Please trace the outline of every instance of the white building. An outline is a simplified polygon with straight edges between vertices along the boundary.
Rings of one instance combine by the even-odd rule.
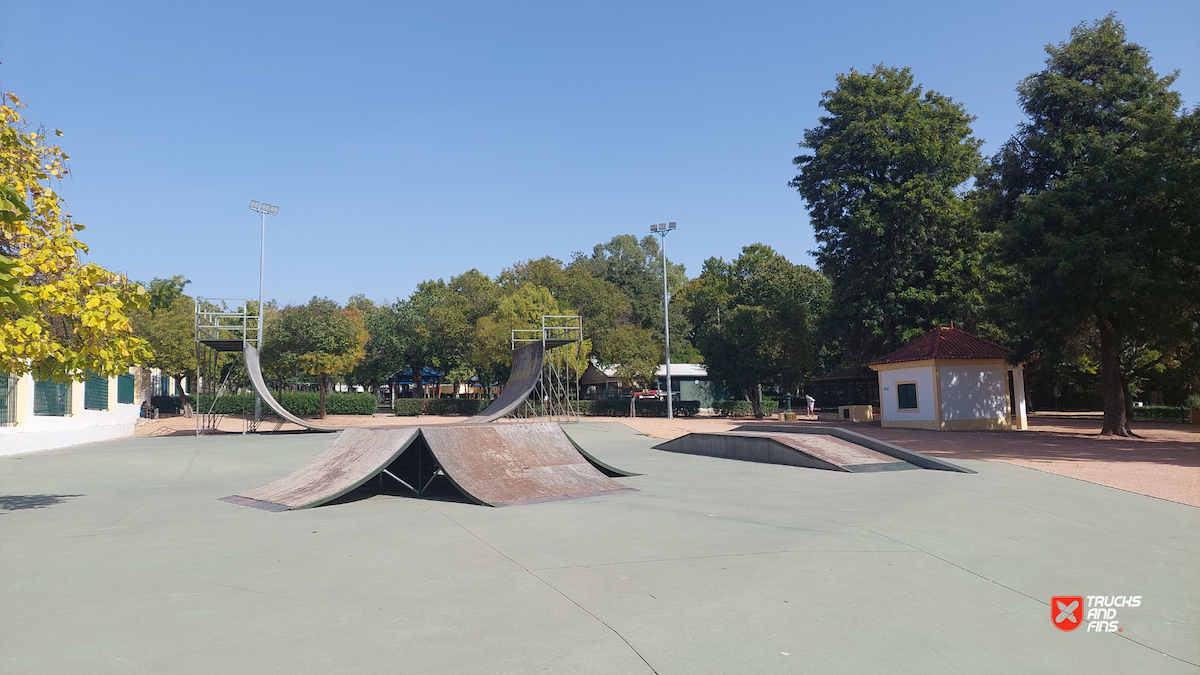
[[[1026,405],[1022,365],[1008,365],[1011,350],[954,328],[937,328],[893,352],[871,362],[870,367],[878,373],[882,427],[906,427],[941,430],[1027,429]]]
[[[92,377],[83,382],[56,383],[52,382],[37,382],[28,374],[21,377],[0,375],[4,379],[0,384],[0,456],[65,447],[92,442],[132,436],[140,411],[140,403],[150,395],[147,384],[153,380],[150,371],[144,371],[141,386],[132,373],[113,378]]]

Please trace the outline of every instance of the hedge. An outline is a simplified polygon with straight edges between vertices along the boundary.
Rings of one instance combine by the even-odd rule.
[[[630,408],[629,399],[623,400],[579,400],[580,414],[586,416],[601,416],[628,417]],[[635,402],[637,416],[646,417],[666,417],[666,401],[641,399]],[[680,417],[692,417],[699,413],[700,401],[680,401],[673,404],[673,413]]]
[[[733,400],[731,401],[717,401],[713,403],[713,410],[716,415],[723,417],[740,417],[753,416],[753,409],[750,401],[740,400]],[[766,417],[774,416],[778,412],[779,406],[778,401],[764,399],[761,404],[762,414]]]
[[[456,415],[469,416],[477,414],[487,408],[493,401],[482,399],[458,399],[413,398],[409,399],[396,399],[395,404],[395,416],[417,416],[423,414],[452,416]]]
[[[1190,422],[1190,412],[1186,407],[1174,406],[1165,406],[1150,405],[1132,408],[1134,419],[1143,419]]]
[[[371,393],[329,393],[326,397],[326,413],[330,415],[373,415],[377,408],[377,398]],[[284,393],[279,401],[287,411],[294,415],[301,416],[319,414],[319,394],[315,392],[299,392],[297,393]],[[252,414],[254,409],[254,395],[250,393],[221,395],[216,401],[216,408],[211,411],[220,414]],[[199,406],[195,395],[189,396],[197,412],[207,413],[214,397],[206,394],[199,397]],[[269,407],[264,404],[263,409],[264,414],[273,415]]]

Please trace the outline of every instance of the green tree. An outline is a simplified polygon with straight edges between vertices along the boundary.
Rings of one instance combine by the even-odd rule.
[[[700,276],[683,289],[681,295],[694,329],[692,336],[704,357],[710,376],[725,383],[730,390],[747,392],[756,416],[762,418],[761,399],[763,386],[776,386],[792,391],[811,375],[819,345],[816,340],[817,326],[828,305],[831,284],[824,276],[805,266],[795,265],[766,245],[756,244],[743,248],[741,255],[730,264],[716,257],[706,261]]]
[[[319,414],[322,419],[326,416],[326,397],[332,377],[349,373],[364,357],[368,336],[361,313],[351,309],[343,309],[334,300],[314,297],[308,304],[284,307],[275,321],[266,324],[265,339],[274,331],[285,339],[279,341],[277,350],[295,362],[305,373],[318,377],[319,399]]]
[[[620,385],[634,390],[647,387],[650,383],[655,381],[655,374],[660,363],[663,352],[662,342],[656,334],[646,329],[634,325],[624,324],[612,330],[609,336],[609,348],[602,364],[616,366],[615,374]],[[635,399],[631,394],[630,401],[630,417],[636,416]]]
[[[807,202],[818,245],[818,267],[832,282],[831,333],[849,366],[860,365],[939,324],[956,320],[973,330],[983,308],[982,248],[977,224],[959,190],[981,168],[980,142],[970,134],[973,117],[949,97],[914,84],[910,69],[876,66],[870,73],[851,72],[837,76],[837,88],[824,93],[821,104],[826,113],[815,128],[806,130],[800,147],[811,151],[793,159],[800,172],[790,183]]]
[[[95,264],[80,261],[87,248],[76,235],[84,227],[72,219],[62,198],[51,187],[53,180],[67,176],[67,156],[58,145],[49,144],[46,130],[30,128],[18,111],[24,106],[9,92],[0,95],[0,248],[0,372],[19,374],[31,372],[36,379],[86,379],[88,371],[113,377],[126,371],[129,365],[143,363],[151,356],[146,342],[134,336],[127,312],[146,304],[144,288]]]
[[[995,156],[981,186],[988,199],[985,212],[998,229],[997,257],[1009,267],[1003,311],[1025,334],[1019,352],[1025,356],[1041,345],[1063,344],[1092,329],[1098,334],[1101,387],[1104,403],[1103,434],[1131,435],[1127,409],[1128,378],[1185,342],[1200,309],[1200,245],[1198,181],[1198,114],[1182,111],[1180,96],[1169,88],[1178,75],[1158,76],[1145,49],[1126,40],[1123,26],[1111,14],[1100,21],[1075,27],[1068,42],[1047,46],[1046,68],[1024,79],[1018,87],[1018,100],[1028,120]]]
[[[162,373],[174,379],[177,391],[183,392],[182,381],[184,377],[194,377],[197,365],[195,338],[195,306],[192,298],[181,294],[174,297],[169,304],[154,306],[154,294],[151,290],[151,307],[134,309],[130,315],[135,334],[149,344],[153,356],[145,364],[160,369]],[[181,397],[185,414],[192,415],[190,402],[187,397]],[[153,289],[161,279],[154,279],[149,286]]]

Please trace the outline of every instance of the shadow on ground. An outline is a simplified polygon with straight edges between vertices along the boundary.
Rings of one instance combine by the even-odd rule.
[[[69,499],[84,496],[80,494],[39,494],[35,495],[0,495],[0,511],[12,511],[44,508],[63,503]]]

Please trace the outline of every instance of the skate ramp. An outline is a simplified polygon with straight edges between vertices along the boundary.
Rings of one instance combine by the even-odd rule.
[[[918,469],[918,467],[870,449],[832,436],[742,431],[718,433],[694,433],[656,445],[655,449],[688,454],[856,473]]]
[[[544,345],[540,341],[522,345],[513,351],[513,361],[510,375],[499,396],[482,412],[463,421],[462,424],[473,424],[490,422],[505,416],[519,407],[533,391],[540,379],[544,358]]]
[[[739,426],[731,431],[736,432],[770,432],[794,435],[822,435],[835,437],[870,449],[924,469],[938,470],[972,474],[976,472],[948,461],[933,457],[841,427],[831,427],[811,425],[788,425],[755,424]]]
[[[400,427],[350,428],[340,433],[334,444],[303,467],[266,486],[221,499],[226,502],[273,511],[308,508],[329,502],[374,479],[397,482],[420,497],[438,477],[447,480],[468,499],[482,505],[507,506],[637,491],[612,480],[589,462],[556,423],[516,424],[443,425],[426,427]]]
[[[557,424],[551,423],[493,425],[487,424],[429,426],[422,428],[422,435],[430,453],[446,476],[462,493],[478,503],[494,506],[505,506],[637,491],[618,483],[602,473],[577,451],[576,447]]]
[[[313,431],[324,432],[335,432],[339,429],[317,425],[296,416],[289,412],[277,401],[273,397],[262,376],[260,356],[258,350],[252,345],[246,342],[244,349],[246,369],[257,393],[278,416],[292,423]]]
[[[412,445],[419,437],[420,429],[416,427],[398,428],[351,428],[341,432],[331,446],[307,464],[284,477],[260,488],[223,498],[222,501],[273,511],[301,509],[320,505],[348,493],[381,473]]]

